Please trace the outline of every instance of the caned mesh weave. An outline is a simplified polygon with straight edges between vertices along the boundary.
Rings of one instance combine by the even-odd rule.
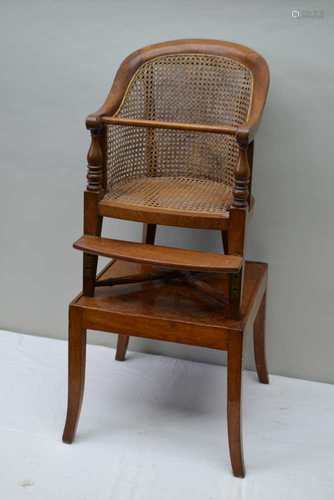
[[[188,211],[226,213],[232,200],[232,190],[234,183],[234,169],[240,153],[235,137],[219,134],[179,130],[110,125],[107,129],[107,199],[140,207],[152,207]],[[239,125],[247,121],[252,97],[252,75],[249,69],[237,61],[225,57],[199,54],[163,55],[140,66],[131,80],[116,117],[203,124],[221,124]]]

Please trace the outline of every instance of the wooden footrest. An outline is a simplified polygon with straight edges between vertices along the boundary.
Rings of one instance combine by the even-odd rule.
[[[85,252],[91,254],[132,262],[155,265],[165,267],[193,271],[234,273],[239,271],[243,263],[243,258],[239,256],[205,252],[176,248],[130,242],[86,235],[82,237],[73,244],[74,248]]]

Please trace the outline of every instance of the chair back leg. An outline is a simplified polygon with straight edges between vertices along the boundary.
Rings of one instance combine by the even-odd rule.
[[[118,337],[116,351],[115,359],[118,361],[124,361],[126,354],[129,342],[129,336],[119,334]],[[154,245],[156,234],[156,224],[144,224],[143,229],[143,243],[150,244]]]
[[[269,377],[267,367],[265,348],[265,328],[266,306],[266,292],[265,292],[262,299],[261,304],[257,313],[254,323],[254,349],[256,369],[259,381],[262,383],[267,384],[269,383]]]

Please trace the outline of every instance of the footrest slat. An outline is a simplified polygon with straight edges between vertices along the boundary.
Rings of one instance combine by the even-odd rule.
[[[219,272],[234,273],[239,271],[243,263],[243,258],[238,256],[207,252],[196,251],[185,249],[123,241],[100,237],[85,235],[74,243],[74,248],[91,254],[132,262],[156,265],[164,267],[195,271]]]

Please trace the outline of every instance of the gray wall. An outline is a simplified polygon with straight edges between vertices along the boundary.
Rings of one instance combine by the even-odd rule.
[[[61,338],[66,338],[67,304],[81,284],[81,256],[71,249],[71,243],[81,232],[82,189],[85,183],[85,157],[89,142],[83,119],[101,104],[110,86],[117,66],[128,53],[143,45],[169,39],[192,37],[208,37],[240,42],[258,50],[269,62],[272,78],[270,98],[256,144],[254,193],[257,201],[255,216],[250,224],[247,253],[249,258],[269,262],[270,268],[268,327],[268,356],[272,373],[317,380],[334,382],[333,357],[333,240],[332,207],[334,174],[331,154],[333,137],[333,57],[331,48],[333,40],[333,8],[329,0],[319,5],[303,0],[302,9],[324,8],[323,19],[292,19],[290,1],[172,0],[165,2],[154,0],[81,0],[1,1],[1,105],[2,109],[0,207],[1,220],[0,299],[0,327],[21,332]],[[207,249],[220,249],[220,239],[218,233],[183,230],[159,228],[159,243]],[[224,362],[224,354],[188,347],[134,340],[131,348],[218,363]],[[109,234],[119,238],[140,239],[141,227],[134,223],[115,221],[106,226]],[[90,335],[90,341],[113,343],[113,335]],[[253,366],[249,344],[247,365]]]

